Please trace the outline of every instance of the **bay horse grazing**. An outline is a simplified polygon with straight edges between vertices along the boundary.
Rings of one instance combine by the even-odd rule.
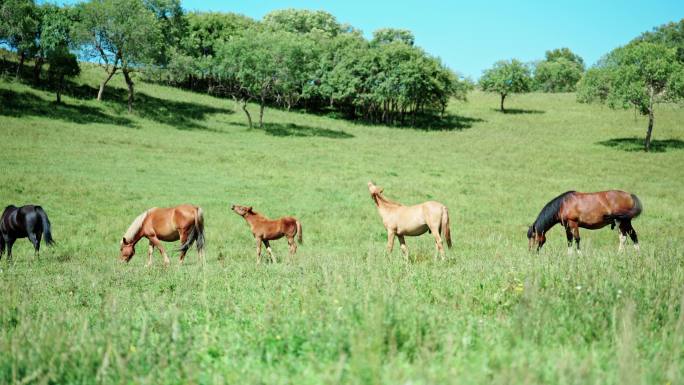
[[[443,234],[449,249],[452,246],[449,215],[447,207],[437,201],[429,201],[413,206],[406,206],[388,199],[382,195],[383,189],[368,181],[368,187],[371,197],[376,205],[388,234],[387,251],[392,252],[395,235],[399,240],[401,249],[407,261],[409,254],[405,241],[404,236],[418,236],[423,234],[427,231],[431,232],[434,238],[436,250],[435,259],[438,252],[444,260],[445,254],[441,234]]]
[[[237,214],[241,216],[247,221],[256,240],[257,265],[261,263],[261,243],[265,245],[272,262],[275,264],[276,260],[268,241],[280,239],[284,236],[287,237],[290,258],[296,253],[297,247],[293,237],[297,236],[298,243],[303,244],[302,225],[295,217],[283,217],[275,220],[271,220],[259,213],[255,212],[251,206],[231,205],[231,209]]]
[[[568,254],[572,253],[572,242],[574,238],[578,252],[580,254],[580,242],[579,227],[590,229],[599,229],[611,224],[611,230],[617,223],[619,227],[619,251],[623,251],[626,238],[628,234],[634,244],[635,250],[639,250],[637,234],[630,221],[642,212],[642,206],[638,197],[633,194],[618,190],[611,190],[594,193],[585,193],[570,191],[563,193],[546,204],[528,230],[528,248],[531,249],[536,243],[538,252],[546,241],[545,233],[559,222],[565,228],[568,245]]]
[[[9,205],[5,209],[0,218],[0,260],[6,248],[8,255],[8,260],[12,259],[12,248],[16,239],[28,237],[34,247],[36,258],[39,254],[40,244],[43,235],[46,245],[50,246],[54,244],[51,232],[51,226],[47,215],[41,206],[28,205],[20,207]]]
[[[181,244],[179,261],[182,265],[186,254],[195,241],[200,260],[204,263],[204,225],[203,210],[199,207],[191,205],[182,205],[170,208],[152,208],[139,215],[132,223],[124,235],[120,245],[120,259],[128,263],[135,253],[135,244],[144,237],[149,240],[147,267],[152,264],[152,256],[155,246],[164,258],[164,264],[168,266],[170,261],[166,252],[162,246],[160,241],[173,242],[180,239]]]

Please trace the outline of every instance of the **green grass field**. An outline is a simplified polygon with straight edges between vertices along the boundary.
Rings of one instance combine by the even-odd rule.
[[[574,94],[527,94],[507,99],[508,115],[497,112],[498,96],[473,92],[468,103],[452,102],[449,122],[431,130],[366,125],[320,116],[266,109],[266,128],[250,130],[232,101],[137,81],[136,112],[126,113],[123,79],[116,77],[101,104],[91,98],[104,71],[87,67],[60,107],[53,103],[54,94],[17,83],[10,76],[0,80],[0,205],[40,203],[50,216],[57,245],[35,257],[27,239],[16,242],[13,262],[0,261],[0,383],[73,384],[222,384],[226,383],[301,384],[466,384],[684,384],[684,208],[684,110],[664,105],[657,109],[654,153],[639,152],[647,122],[630,111],[614,111],[602,106],[576,104]],[[618,236],[616,230],[582,231],[583,255],[567,256],[564,231],[554,227],[541,254],[528,253],[525,232],[544,204],[561,192],[624,189],[640,196],[645,212],[633,222],[641,241],[641,253],[617,254]],[[144,268],[147,242],[138,244],[138,253],[127,266],[118,261],[118,243],[132,219],[149,207],[198,204],[206,211],[207,263],[202,267],[194,248],[181,268],[174,250],[169,269],[156,253],[153,268]],[[433,198],[449,206],[455,245],[444,262],[432,260],[434,246],[430,235],[407,239],[413,260],[406,265],[397,246],[391,256],[385,253],[386,234],[365,185],[369,179],[384,187],[388,197],[409,205]],[[269,216],[296,215],[303,223],[304,242],[293,262],[255,266],[254,241],[244,220],[228,210],[231,203],[248,204]],[[288,244],[284,240],[273,242],[275,254],[285,260]]]

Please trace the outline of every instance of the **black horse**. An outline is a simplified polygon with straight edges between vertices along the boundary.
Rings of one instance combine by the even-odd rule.
[[[6,207],[0,218],[0,259],[7,247],[8,259],[12,258],[12,248],[16,239],[28,237],[34,246],[36,255],[38,255],[40,247],[40,242],[43,235],[45,236],[45,242],[49,247],[54,243],[51,233],[50,223],[46,213],[40,206],[28,205],[17,208],[16,206],[11,205]]]

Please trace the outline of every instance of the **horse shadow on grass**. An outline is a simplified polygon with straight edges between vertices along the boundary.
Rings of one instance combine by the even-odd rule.
[[[99,123],[134,127],[133,120],[123,117],[111,116],[103,112],[98,108],[83,105],[59,104],[44,99],[34,94],[27,92],[16,92],[4,89],[0,89],[0,100],[2,101],[0,109],[0,115],[13,117],[38,116],[51,118],[79,124],[84,124]]]
[[[609,147],[628,152],[644,151],[644,139],[642,138],[630,137],[632,138],[615,138],[604,141],[597,142],[597,144],[604,146]],[[677,139],[667,139],[663,140],[652,140],[650,146],[650,152],[665,152],[671,149],[684,149],[684,141]]]

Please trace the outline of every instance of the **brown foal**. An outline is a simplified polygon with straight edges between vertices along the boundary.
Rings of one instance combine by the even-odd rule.
[[[243,217],[249,224],[256,242],[257,265],[261,263],[261,245],[264,244],[270,256],[272,262],[275,263],[276,259],[271,249],[269,241],[279,239],[284,236],[287,237],[289,248],[289,254],[291,258],[296,253],[297,247],[294,239],[296,235],[300,244],[303,242],[302,237],[302,227],[300,222],[294,217],[284,217],[274,220],[269,219],[253,210],[252,206],[231,205],[231,209],[237,214]]]

